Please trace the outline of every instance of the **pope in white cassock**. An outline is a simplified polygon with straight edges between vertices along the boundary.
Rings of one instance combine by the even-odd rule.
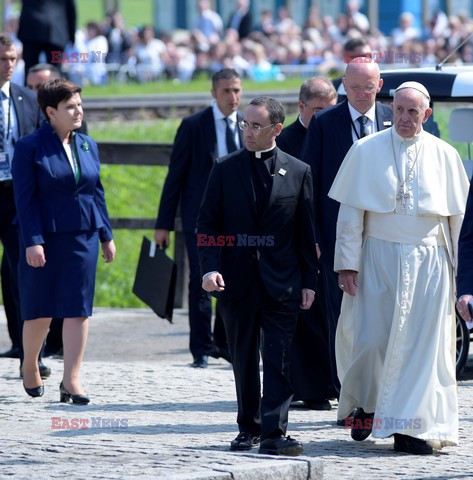
[[[329,193],[330,197],[342,203],[338,218],[334,268],[339,274],[339,285],[344,294],[336,338],[337,367],[341,383],[338,418],[343,420],[356,408],[351,435],[356,440],[364,440],[371,434],[379,439],[394,435],[394,450],[415,454],[432,454],[432,449],[458,443],[458,415],[455,367],[455,333],[454,278],[457,261],[457,244],[468,192],[469,182],[459,155],[452,146],[422,130],[422,125],[432,112],[429,106],[430,97],[424,86],[416,82],[406,82],[396,89],[392,106],[394,111],[394,127],[360,140],[354,144],[347,154]]]

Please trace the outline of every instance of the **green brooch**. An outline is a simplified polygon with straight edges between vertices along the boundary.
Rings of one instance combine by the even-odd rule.
[[[90,151],[89,145],[87,141],[85,141],[81,144],[81,148],[85,153],[86,151],[86,153]]]

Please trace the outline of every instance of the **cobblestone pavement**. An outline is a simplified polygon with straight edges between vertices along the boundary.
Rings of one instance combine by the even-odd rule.
[[[82,373],[83,386],[93,399],[87,407],[59,403],[59,385],[62,373],[62,359],[49,358],[44,361],[53,369],[51,377],[45,381],[45,396],[33,400],[25,394],[18,376],[18,360],[0,358],[0,478],[35,479],[77,478],[98,479],[138,478],[189,479],[275,479],[290,480],[322,478],[321,465],[324,479],[473,479],[473,383],[470,365],[466,378],[459,383],[460,427],[460,446],[446,448],[432,456],[422,457],[394,453],[391,439],[353,443],[347,430],[336,426],[336,410],[318,412],[293,408],[290,413],[289,434],[304,442],[304,456],[292,459],[228,452],[229,441],[236,435],[236,403],[231,367],[223,360],[211,360],[207,370],[189,368],[187,316],[179,310],[172,325],[145,310],[98,309],[91,320],[89,341]],[[0,352],[9,348],[4,317],[0,315]]]

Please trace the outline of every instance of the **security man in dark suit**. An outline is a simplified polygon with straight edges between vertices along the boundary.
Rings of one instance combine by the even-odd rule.
[[[10,168],[15,144],[18,139],[32,132],[38,128],[43,118],[42,114],[36,102],[36,97],[35,93],[23,87],[10,82],[17,60],[17,55],[15,47],[10,37],[5,34],[0,34],[0,158],[0,236],[4,249],[4,253],[8,266],[9,273],[7,277],[10,282],[8,290],[11,295],[11,303],[14,307],[14,312],[19,322],[18,326],[20,338],[22,329],[19,300],[17,267],[19,258],[19,243],[17,227],[14,223],[16,213]],[[50,375],[51,371],[39,360],[40,375],[44,378]],[[19,353],[21,361],[23,354],[22,349]]]
[[[75,0],[22,0],[22,8],[19,23],[18,37],[23,45],[23,58],[25,62],[25,72],[29,71],[30,67],[38,63],[40,54],[44,52],[47,58],[47,62],[51,64],[52,58],[51,51],[63,51],[69,41],[73,45],[75,41],[76,17],[76,11]]]
[[[473,317],[470,302],[473,302],[473,180],[470,185],[464,217],[458,243],[458,262],[456,283],[457,291],[457,309],[465,322],[473,323]]]
[[[330,358],[333,384],[339,391],[340,383],[337,375],[335,353],[335,335],[343,293],[338,284],[338,275],[333,271],[334,253],[336,234],[336,224],[339,207],[339,203],[331,199],[327,195],[344,157],[354,142],[367,135],[392,126],[392,111],[390,107],[376,102],[376,94],[380,91],[383,82],[380,76],[379,66],[369,58],[359,57],[348,63],[343,83],[347,96],[346,100],[312,117],[301,154],[301,160],[310,165],[312,169],[314,188],[315,216],[315,228],[317,244],[320,251],[320,262],[325,300],[326,318],[328,323]]]
[[[316,264],[312,201],[312,180],[309,166],[276,148],[275,138],[280,134],[285,117],[284,108],[276,99],[259,96],[251,101],[240,127],[244,133],[244,142],[246,147],[218,160],[212,169],[199,213],[197,232],[204,291],[217,293],[230,349],[237,393],[239,434],[231,443],[231,450],[249,450],[261,440],[259,453],[279,455],[299,455],[303,450],[302,444],[286,435],[289,407],[293,396],[289,368],[291,343],[300,309],[309,309],[314,299],[315,289]],[[262,398],[259,372],[260,346],[263,360],[263,393]]]
[[[332,379],[328,343],[328,332],[324,314],[324,304],[322,283],[319,272],[317,278],[317,294],[311,309],[301,311],[298,321],[292,347],[291,362],[291,381],[294,391],[293,407],[301,406],[315,410],[331,410],[329,399],[337,395],[332,383]],[[283,129],[281,133],[276,139],[276,143],[281,150],[299,159],[309,124],[313,115],[318,113],[324,109],[336,104],[337,100],[337,93],[331,81],[323,77],[314,77],[307,80],[301,85],[298,102],[299,116],[293,123]]]
[[[213,105],[184,119],[179,128],[175,138],[167,177],[162,192],[154,238],[158,245],[169,244],[169,231],[173,230],[177,208],[180,201],[182,225],[185,237],[190,271],[189,296],[190,350],[193,357],[192,368],[206,368],[209,355],[230,359],[224,350],[226,341],[221,321],[217,315],[214,330],[214,348],[212,339],[211,322],[212,310],[210,294],[202,290],[197,247],[196,224],[198,211],[209,174],[216,159],[241,147],[242,143],[237,123],[243,119],[243,114],[238,110],[242,93],[241,77],[234,69],[222,69],[212,76],[212,95],[215,100]]]

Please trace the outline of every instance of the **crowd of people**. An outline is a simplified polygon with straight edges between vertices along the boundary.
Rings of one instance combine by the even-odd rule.
[[[397,67],[434,65],[443,59],[473,32],[473,23],[467,14],[450,15],[438,10],[424,29],[414,27],[414,17],[409,11],[399,15],[399,26],[387,35],[370,26],[367,17],[360,12],[354,0],[347,3],[347,10],[336,17],[320,15],[315,7],[310,9],[303,25],[297,24],[287,7],[280,7],[276,15],[270,10],[263,10],[257,19],[252,17],[249,0],[236,0],[235,9],[227,19],[221,18],[219,14],[211,9],[209,0],[201,0],[198,4],[199,11],[194,26],[187,30],[163,31],[157,32],[152,25],[128,26],[119,12],[108,13],[102,22],[90,21],[85,27],[76,29],[73,44],[70,40],[55,59],[69,78],[79,84],[104,84],[110,80],[143,82],[165,78],[185,82],[203,74],[209,76],[223,68],[234,68],[241,76],[258,81],[284,78],[295,67],[303,66],[310,75],[318,74],[325,75],[343,72],[347,63],[345,42],[364,38],[377,61],[383,66],[396,64]],[[473,42],[467,42],[449,59],[449,63],[471,63],[473,59]],[[22,45],[17,36],[21,23],[14,15],[5,21],[5,31],[15,38],[18,51],[21,57]],[[18,63],[17,82],[22,83],[22,61]]]

